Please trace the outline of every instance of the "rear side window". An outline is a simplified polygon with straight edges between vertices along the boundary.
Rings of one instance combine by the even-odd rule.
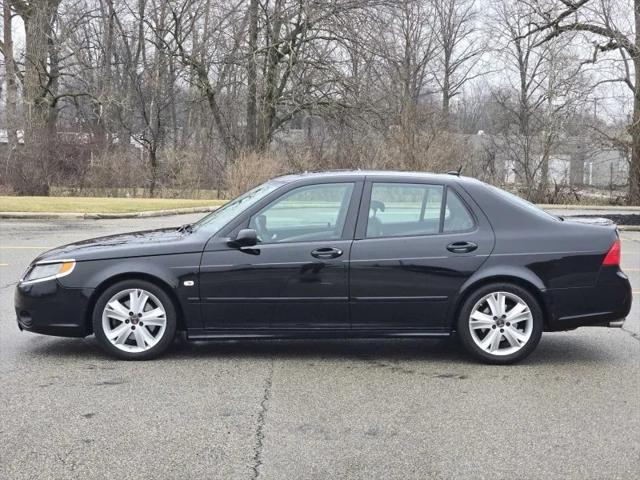
[[[443,186],[438,185],[389,183],[373,183],[372,188],[368,222],[366,232],[366,238],[427,235],[439,233],[443,194]]]
[[[449,188],[446,195],[446,203],[444,215],[443,230],[444,233],[450,233],[470,230],[475,225],[472,217],[458,195],[453,190]]]

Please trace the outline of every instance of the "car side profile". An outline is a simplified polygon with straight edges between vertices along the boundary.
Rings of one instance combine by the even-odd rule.
[[[192,225],[90,239],[50,250],[33,261],[16,287],[15,306],[19,329],[43,334],[82,337],[93,334],[106,351],[122,359],[148,359],[158,356],[171,345],[178,330],[191,340],[264,338],[389,337],[447,337],[456,333],[466,350],[483,362],[503,364],[519,361],[534,350],[544,331],[570,330],[582,326],[620,327],[631,308],[631,285],[620,267],[620,243],[615,225],[610,222],[555,217],[516,196],[476,180],[456,175],[374,171],[341,171],[289,175],[276,178],[254,188]]]

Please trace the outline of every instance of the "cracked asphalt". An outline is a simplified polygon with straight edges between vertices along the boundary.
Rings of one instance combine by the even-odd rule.
[[[373,479],[636,479],[640,470],[640,233],[623,232],[623,267],[632,279],[635,303],[624,329],[583,328],[572,332],[545,334],[537,350],[523,363],[508,367],[480,365],[468,359],[454,340],[254,341],[189,344],[179,340],[171,352],[159,360],[141,363],[114,361],[99,350],[94,339],[67,339],[20,333],[14,321],[13,288],[31,259],[46,248],[97,235],[186,223],[197,215],[126,220],[0,221],[0,480],[39,479]]]

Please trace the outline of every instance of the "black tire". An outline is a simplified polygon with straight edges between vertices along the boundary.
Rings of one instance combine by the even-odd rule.
[[[461,307],[456,326],[458,336],[466,351],[479,360],[485,363],[502,365],[515,363],[527,357],[536,347],[540,340],[543,329],[543,313],[538,301],[529,291],[517,285],[509,283],[494,283],[480,287],[468,296]],[[509,292],[521,298],[528,306],[533,318],[533,327],[528,341],[516,352],[506,355],[497,355],[489,353],[478,346],[472,337],[471,330],[469,323],[471,313],[477,302],[492,292]]]
[[[120,281],[106,289],[97,300],[92,315],[93,331],[102,349],[111,355],[124,360],[148,360],[157,357],[166,351],[173,342],[176,334],[177,324],[177,316],[175,306],[167,293],[161,288],[150,282],[137,279]],[[122,350],[112,344],[106,336],[102,323],[102,314],[107,303],[115,294],[128,289],[142,289],[154,295],[160,302],[165,311],[166,321],[165,331],[159,341],[149,349],[141,352],[130,352]]]

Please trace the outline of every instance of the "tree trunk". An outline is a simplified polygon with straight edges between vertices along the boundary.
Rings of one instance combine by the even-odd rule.
[[[281,40],[281,30],[283,25],[283,21],[281,17],[284,2],[279,0],[274,3],[274,10],[272,15],[274,19],[271,27],[270,44],[268,45],[266,66],[264,76],[264,93],[261,100],[260,111],[260,117],[257,130],[257,142],[256,146],[257,150],[262,151],[267,150],[270,145],[273,133],[273,129],[277,111],[276,107],[279,76],[279,63],[280,59],[279,44]]]
[[[57,122],[58,114],[57,101],[57,96],[59,92],[60,65],[58,48],[54,41],[52,36],[48,34],[47,42],[49,53],[49,71],[48,94],[51,98],[47,103],[48,108],[46,129],[49,141],[57,139]]]
[[[634,57],[635,77],[634,106],[632,124],[629,130],[632,138],[632,147],[631,162],[629,172],[629,192],[628,203],[631,205],[640,205],[640,56]],[[636,51],[640,52],[640,0],[635,0],[634,4],[635,26],[635,43]]]
[[[569,183],[573,186],[580,186],[584,185],[584,174],[585,152],[585,148],[582,143],[578,143],[575,147],[574,153],[570,156],[570,179]]]
[[[640,59],[636,59],[635,63],[636,67],[635,93],[632,123],[629,129],[632,139],[632,146],[631,161],[629,173],[629,194],[628,201],[629,205],[640,205]]]
[[[261,117],[259,125],[256,146],[259,151],[264,151],[270,146],[273,130],[273,126],[276,114],[276,99],[275,94],[277,86],[278,74],[278,63],[276,46],[272,46],[268,51],[268,62],[265,83],[265,93],[262,101],[261,110]]]
[[[112,117],[112,109],[111,105],[112,99],[113,86],[112,63],[114,51],[114,29],[115,13],[112,1],[108,0],[107,1],[101,0],[100,4],[104,30],[103,34],[104,50],[102,60],[98,91],[102,100],[99,102],[93,101],[92,106],[96,120],[94,133],[97,141],[101,148],[105,149],[110,146],[110,140],[108,132],[110,121]]]
[[[13,152],[17,146],[18,142],[17,135],[16,102],[17,96],[16,75],[13,50],[11,9],[8,1],[4,0],[3,9],[4,46],[6,89],[6,115],[8,142],[9,151]]]
[[[49,40],[52,30],[52,22],[59,0],[44,0],[31,3],[27,14],[23,16],[25,27],[25,43],[26,47],[24,85],[24,97],[26,122],[25,127],[25,143],[30,146],[36,145],[46,138],[46,133],[49,117],[49,96],[46,89],[50,78],[47,69],[49,49]]]
[[[151,198],[155,197],[158,178],[158,164],[156,148],[152,146],[148,151],[149,162],[151,169],[151,174],[149,186],[149,193]]]
[[[246,116],[246,146],[252,150],[256,144],[257,96],[257,82],[256,59],[255,57],[257,49],[258,25],[258,0],[251,0],[249,8],[249,56],[247,59],[247,74],[248,92]]]
[[[450,58],[450,53],[445,51],[444,58],[444,66],[442,90],[442,118],[443,128],[448,131],[450,124],[450,101],[451,97]]]

